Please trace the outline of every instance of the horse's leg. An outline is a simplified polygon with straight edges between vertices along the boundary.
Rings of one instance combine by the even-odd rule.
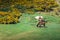
[[[44,22],[44,26],[45,28],[45,24]]]
[[[38,26],[41,27],[41,24]]]
[[[36,26],[38,27],[38,23]]]
[[[36,26],[38,27],[39,26],[39,22]]]
[[[38,28],[40,25],[40,21],[37,25]]]
[[[39,27],[42,27],[42,23],[40,21],[39,23]]]

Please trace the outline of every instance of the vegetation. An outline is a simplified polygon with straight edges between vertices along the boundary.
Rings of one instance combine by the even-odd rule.
[[[6,24],[2,25],[4,24],[0,24],[0,38],[1,36],[0,40],[60,40],[60,24],[58,24],[55,22],[59,20],[57,19],[60,19],[60,18],[55,17],[57,18],[53,17],[55,16],[43,15],[45,14],[39,14],[35,13],[34,15],[24,14],[23,14],[21,18],[21,22],[17,24],[7,24],[9,25]],[[33,18],[38,15],[41,15],[45,17],[46,19],[46,21],[47,19],[49,23],[46,23],[46,28],[42,27],[43,28],[37,28],[36,25],[38,21]],[[52,22],[50,22],[51,20]],[[47,18],[47,16],[48,16],[48,17]],[[55,19],[56,19],[56,20],[55,21]],[[52,21],[52,20],[53,20],[54,21]]]
[[[6,12],[0,11],[0,23],[2,24],[6,24],[17,23],[19,22],[19,17],[20,19],[21,14],[17,9],[13,9],[13,11],[11,12]]]
[[[20,0],[0,0],[0,23],[7,24],[14,23],[18,23],[18,21],[22,12],[25,13],[33,14],[37,11],[49,11],[54,10],[52,9],[58,6],[58,5],[56,1],[54,0],[22,0],[24,1]]]
[[[60,7],[57,7],[58,5],[56,1],[54,0],[0,0],[0,40],[60,40],[60,14],[59,16],[60,13],[57,11],[60,11]],[[43,16],[46,21],[47,19],[46,27],[38,28],[36,26],[38,22],[35,18],[35,16]],[[47,12],[49,11],[53,11],[54,9],[54,12]],[[16,24],[10,24],[12,23],[18,23]],[[39,12],[41,11],[46,11],[44,12]],[[17,22],[21,21],[20,22],[20,23]],[[21,16],[21,20],[20,18]]]
[[[51,10],[49,11],[53,10],[53,8],[58,6],[57,2],[54,0],[22,0],[24,1],[20,0],[0,0],[1,1],[0,5],[2,6],[0,7],[9,7],[13,5],[16,6],[17,4],[17,9],[18,7],[21,11],[23,8],[23,12],[25,9],[29,10],[30,9],[34,9],[36,11],[47,11]]]

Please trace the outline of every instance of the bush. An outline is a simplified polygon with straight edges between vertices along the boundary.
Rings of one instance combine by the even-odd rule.
[[[21,14],[18,10],[17,12],[17,9],[15,9],[11,12],[5,12],[1,11],[0,14],[0,23],[3,24],[7,24],[14,23],[18,23],[19,21],[19,17],[20,19]]]
[[[45,11],[54,10],[52,8],[59,6],[58,5],[56,1],[54,0],[35,0],[34,3],[35,1],[34,8],[36,10]]]

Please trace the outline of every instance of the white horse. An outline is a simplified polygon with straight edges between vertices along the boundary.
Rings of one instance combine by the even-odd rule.
[[[35,19],[39,20],[39,18],[43,19],[43,16],[36,16]]]
[[[37,25],[37,27],[39,27],[44,26],[45,28],[45,21],[43,17],[44,16],[36,16],[35,19],[37,19],[39,21]]]

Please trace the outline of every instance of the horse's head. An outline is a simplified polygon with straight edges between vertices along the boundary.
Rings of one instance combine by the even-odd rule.
[[[38,19],[43,19],[43,16],[36,16],[35,19],[40,20]]]

